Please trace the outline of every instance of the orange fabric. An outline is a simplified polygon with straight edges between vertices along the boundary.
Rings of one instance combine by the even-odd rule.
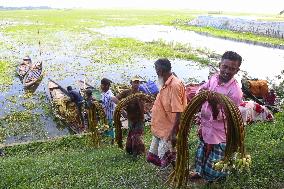
[[[248,80],[249,84],[249,88],[251,93],[257,97],[265,97],[268,93],[268,82],[265,80]]]
[[[165,140],[169,137],[174,125],[176,116],[176,113],[181,112],[183,112],[187,104],[187,99],[185,91],[185,87],[181,80],[180,80],[172,74],[165,83],[165,84],[158,94],[153,106],[152,111],[152,115],[151,130],[153,135],[161,139]]]

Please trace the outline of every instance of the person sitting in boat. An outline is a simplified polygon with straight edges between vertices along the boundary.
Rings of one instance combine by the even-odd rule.
[[[114,144],[114,135],[113,120],[113,116],[115,108],[115,104],[112,99],[114,96],[110,88],[111,84],[111,82],[109,79],[105,78],[104,77],[101,81],[101,87],[100,85],[102,92],[102,97],[100,102],[101,102],[105,112],[109,127],[109,130],[105,132],[105,136],[106,135],[112,138],[111,144]]]
[[[83,100],[84,100],[80,93],[74,90],[73,90],[71,86],[68,86],[67,89],[69,96],[71,99],[71,101],[75,102],[77,105],[82,104]]]
[[[29,65],[31,64],[31,58],[29,56],[25,56],[23,59],[23,63]]]
[[[19,69],[18,71],[20,76],[22,77],[27,73],[31,66],[31,58],[29,56],[25,56],[27,57],[24,57],[22,62],[20,64],[18,69]]]
[[[145,146],[143,141],[144,127],[145,123],[144,116],[144,103],[139,100],[135,100],[133,101],[127,105],[126,110],[128,121],[128,126],[129,130],[126,145],[126,152],[136,157],[137,156],[145,153]],[[131,89],[127,89],[123,91],[115,97],[113,99],[114,102],[118,104],[119,100],[123,99],[133,94],[138,93],[140,93],[138,89],[140,84],[143,80],[139,77],[138,78],[137,76],[132,78],[130,82],[131,84]]]
[[[71,86],[68,86],[67,88],[68,94],[71,99],[71,101],[75,103],[78,108],[78,109],[80,113],[81,120],[83,121],[82,110],[82,106],[84,98],[81,95],[81,94],[74,90],[73,90]]]

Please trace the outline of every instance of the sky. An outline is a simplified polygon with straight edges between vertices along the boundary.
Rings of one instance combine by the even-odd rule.
[[[27,6],[49,6],[53,8],[131,8],[154,9],[180,9],[203,10],[221,11],[238,12],[265,13],[274,13],[276,14],[283,10],[284,10],[284,0],[0,0],[0,6],[14,7]]]

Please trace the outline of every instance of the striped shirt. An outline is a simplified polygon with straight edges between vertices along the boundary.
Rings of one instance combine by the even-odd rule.
[[[41,69],[37,69],[35,70],[31,70],[28,74],[26,81],[29,81],[27,82],[38,79],[41,75],[42,71]]]
[[[111,90],[106,91],[108,92],[102,92],[102,105],[104,109],[106,114],[107,120],[111,120],[113,119],[113,115],[115,108],[115,104],[112,100],[111,98],[114,96]]]

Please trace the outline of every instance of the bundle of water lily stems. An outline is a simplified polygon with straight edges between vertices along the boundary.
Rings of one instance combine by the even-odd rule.
[[[135,93],[137,94],[133,94],[121,100],[120,100],[115,109],[114,114],[114,123],[116,131],[116,136],[115,138],[117,143],[119,147],[119,148],[123,148],[122,139],[122,130],[121,128],[122,126],[120,118],[121,118],[121,113],[122,109],[126,107],[130,102],[137,100],[145,102],[152,102],[154,101],[153,97],[150,96],[142,93]]]
[[[108,123],[107,122],[106,116],[103,108],[101,104],[96,101],[93,101],[93,102],[87,110],[88,120],[89,131],[91,132],[91,137],[93,145],[96,148],[100,146],[100,133],[104,131]],[[97,123],[100,122],[100,124]],[[102,127],[99,127],[100,126]]]
[[[186,186],[189,174],[189,154],[188,139],[189,133],[195,118],[195,114],[199,111],[201,107],[204,102],[212,100],[217,102],[223,115],[227,119],[226,136],[226,144],[224,162],[228,161],[232,157],[235,152],[239,152],[244,158],[244,135],[243,122],[241,114],[238,108],[227,96],[213,92],[209,91],[202,91],[191,100],[183,114],[181,119],[180,128],[178,135],[177,144],[177,156],[175,170],[171,174],[167,182],[172,183],[174,187],[181,187]]]

